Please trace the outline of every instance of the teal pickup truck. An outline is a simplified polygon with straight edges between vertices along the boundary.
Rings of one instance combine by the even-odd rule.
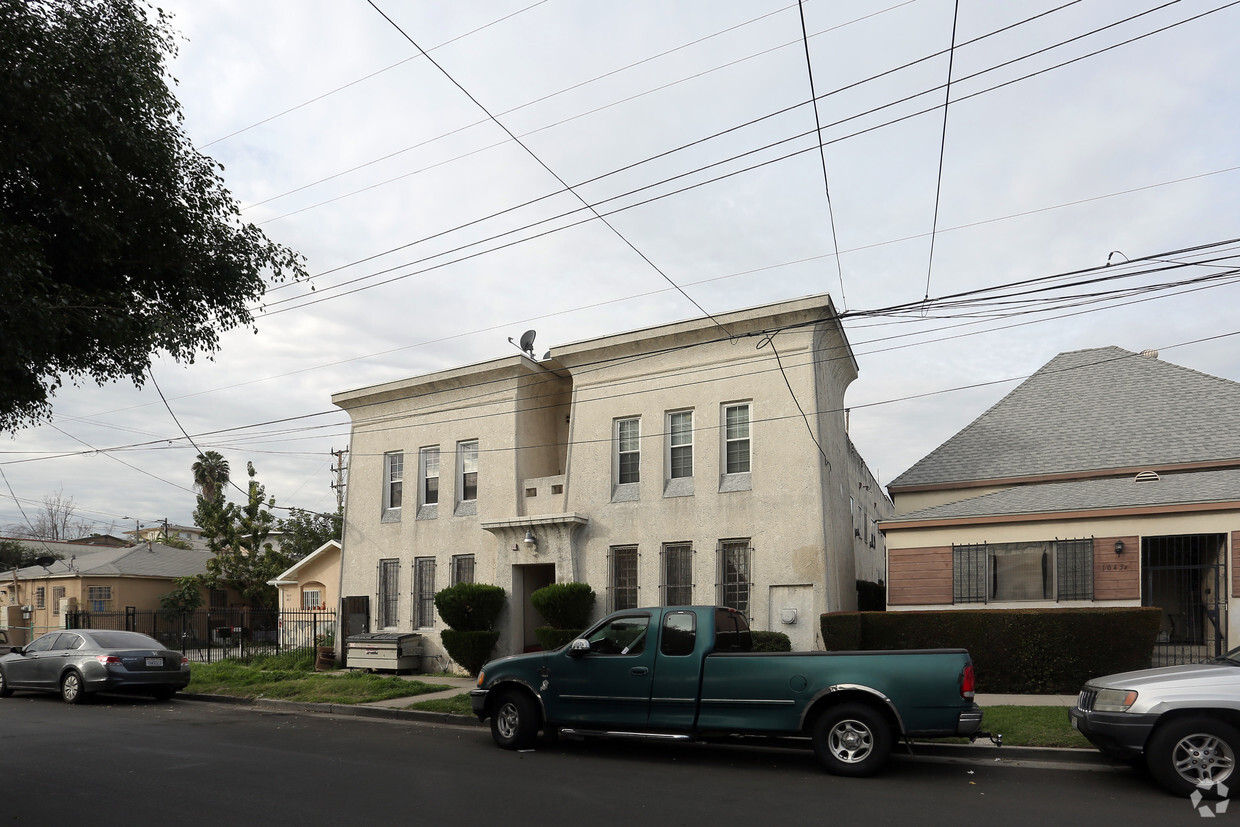
[[[828,772],[863,777],[882,769],[895,742],[902,737],[974,736],[983,714],[974,702],[973,663],[964,649],[846,652],[754,653],[745,615],[731,609],[712,607],[660,607],[621,611],[608,616],[584,634],[559,650],[512,656],[487,663],[471,695],[473,712],[481,720],[490,719],[494,742],[506,749],[529,749],[541,730],[550,737],[557,733],[696,741],[733,735],[808,736]]]

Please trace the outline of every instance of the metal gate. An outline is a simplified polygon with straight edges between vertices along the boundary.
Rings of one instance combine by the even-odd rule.
[[[1163,611],[1163,618],[1152,658],[1152,666],[1193,663],[1223,654],[1226,650],[1227,608],[1226,536],[1221,534],[1201,534],[1142,538],[1142,606],[1159,606]]]

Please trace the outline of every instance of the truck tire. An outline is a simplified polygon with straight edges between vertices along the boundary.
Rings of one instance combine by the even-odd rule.
[[[491,731],[495,743],[502,748],[513,750],[530,749],[536,741],[540,724],[538,708],[533,699],[528,693],[518,690],[508,690],[499,696],[491,715]]]
[[[852,777],[869,776],[881,770],[889,757],[893,742],[892,728],[883,715],[872,707],[855,703],[849,703],[829,708],[817,717],[811,732],[814,751],[829,773]]]
[[[1240,753],[1240,730],[1223,720],[1205,716],[1173,718],[1159,725],[1154,731],[1146,745],[1145,754],[1148,767],[1155,779],[1168,790],[1176,794],[1186,796],[1199,789],[1206,797],[1223,798],[1230,794],[1232,785],[1240,785],[1240,777],[1235,773],[1237,757]]]

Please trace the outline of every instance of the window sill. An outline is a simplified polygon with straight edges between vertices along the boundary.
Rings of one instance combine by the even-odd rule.
[[[694,496],[694,486],[692,477],[682,477],[667,480],[665,484],[663,495],[665,498]]]
[[[640,483],[614,484],[611,498],[611,502],[634,502],[640,499]]]
[[[437,504],[427,504],[420,507],[417,512],[415,519],[418,520],[432,520],[437,519]]]
[[[751,490],[751,476],[749,472],[744,473],[730,474],[723,475],[720,480],[719,490],[721,493],[743,491],[747,491]]]
[[[381,523],[397,523],[401,522],[401,509],[397,508],[398,509],[388,509],[383,512],[381,518]]]
[[[458,503],[454,512],[454,516],[472,516],[477,514],[477,500],[471,500]]]

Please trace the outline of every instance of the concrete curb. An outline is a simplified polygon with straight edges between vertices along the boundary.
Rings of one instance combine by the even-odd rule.
[[[244,706],[275,711],[339,715],[390,720],[402,720],[460,726],[481,727],[485,725],[474,717],[417,710],[400,709],[364,704],[311,703],[261,698],[250,698],[204,694],[178,693],[177,698],[186,700]],[[417,702],[417,696],[410,696],[410,703]]]

